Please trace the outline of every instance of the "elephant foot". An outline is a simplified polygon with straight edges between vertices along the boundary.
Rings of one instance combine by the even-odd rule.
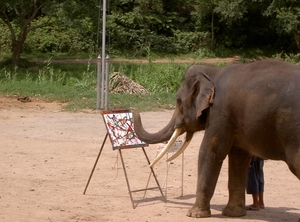
[[[222,213],[224,216],[235,217],[241,217],[246,215],[246,210],[245,206],[229,205],[228,203],[224,209],[223,209]]]
[[[186,215],[186,216],[194,218],[204,218],[209,217],[211,216],[211,212],[210,209],[206,210],[201,210],[198,206],[194,205],[191,209],[189,209]]]

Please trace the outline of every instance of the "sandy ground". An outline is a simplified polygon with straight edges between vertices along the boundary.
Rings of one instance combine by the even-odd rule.
[[[136,210],[132,208],[121,163],[117,151],[112,150],[110,142],[106,142],[95,171],[85,196],[83,192],[106,132],[101,115],[94,111],[73,113],[61,111],[61,104],[43,102],[36,100],[24,104],[13,97],[0,96],[0,221],[8,222],[47,221],[59,222],[92,221],[139,221],[143,222],[184,221],[273,221],[293,221],[297,222],[300,217],[300,196],[299,181],[288,169],[285,163],[267,160],[265,164],[265,199],[266,209],[257,212],[253,211],[248,212],[247,216],[240,218],[230,218],[222,216],[221,212],[228,200],[227,181],[227,160],[223,165],[214,196],[211,202],[212,217],[201,219],[188,218],[184,215],[192,205],[195,199],[197,154],[203,133],[196,134],[191,144],[185,152],[183,196],[181,198],[181,157],[172,162],[169,173],[167,202],[164,202],[158,190],[147,191],[145,198],[143,192],[133,193],[133,197],[137,205]],[[141,189],[145,187],[149,174],[149,169],[140,147],[123,151],[127,171],[132,189]],[[141,113],[144,125],[151,132],[155,132],[166,124],[171,116],[171,111]],[[162,160],[155,167],[159,182],[163,185],[166,171],[166,163]],[[146,150],[151,160],[155,157],[157,150],[157,145],[150,145]],[[247,195],[247,203],[251,204],[251,196]],[[149,186],[155,185],[152,178]]]

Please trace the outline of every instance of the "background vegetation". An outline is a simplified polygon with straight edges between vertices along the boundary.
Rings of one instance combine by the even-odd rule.
[[[148,89],[152,93],[145,95],[122,95],[116,94],[110,95],[110,102],[112,107],[129,106],[139,106],[144,109],[144,104],[149,104],[148,110],[155,106],[159,108],[168,108],[174,105],[174,95],[181,83],[183,72],[189,64],[152,64],[151,59],[158,57],[191,57],[196,58],[213,57],[240,56],[241,62],[245,62],[250,57],[274,57],[286,60],[290,62],[299,63],[300,38],[300,2],[295,0],[142,0],[107,0],[107,53],[113,58],[147,58],[148,64],[121,63],[111,65],[111,71],[119,71],[128,76]],[[65,64],[52,62],[50,58],[54,59],[87,58],[96,57],[101,51],[102,21],[102,1],[96,0],[50,0],[21,0],[17,1],[1,0],[0,7],[0,55],[3,59],[0,64],[0,93],[24,96],[38,96],[51,100],[59,100],[69,103],[69,109],[94,108],[95,102],[96,71],[94,64]],[[38,61],[32,62],[36,59],[46,59],[45,63]]]
[[[124,55],[128,57],[146,56],[149,48],[153,54],[168,56],[187,54],[197,57],[216,56],[227,56],[232,53],[240,53],[255,49],[255,53],[266,54],[273,54],[281,52],[288,53],[298,53],[300,49],[300,1],[292,0],[162,0],[107,0],[107,52],[112,56]],[[72,54],[85,53],[97,55],[100,51],[102,31],[102,1],[96,0],[57,0],[53,1],[47,0],[22,0],[16,1],[2,0],[0,4],[0,28],[2,32],[0,39],[0,46],[1,54],[6,53],[18,62],[18,58],[13,57],[18,53],[65,53]]]
[[[17,68],[13,69],[7,68],[0,69],[0,94],[16,95],[20,97],[37,97],[49,101],[58,101],[66,103],[65,109],[74,111],[84,109],[96,109],[96,95],[97,77],[95,64],[77,64],[51,63],[51,60],[47,60],[44,64],[36,63],[27,69]],[[110,64],[111,72],[119,72],[124,73],[138,83],[146,87],[151,92],[146,94],[140,94],[110,93],[109,98],[109,108],[124,108],[135,107],[142,111],[148,110],[167,109],[174,108],[175,100],[175,94],[181,83],[187,64],[177,64],[173,63],[165,64],[156,64],[149,62],[145,64],[126,63]]]

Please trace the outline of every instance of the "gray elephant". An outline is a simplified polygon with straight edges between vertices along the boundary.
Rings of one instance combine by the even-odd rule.
[[[281,61],[265,60],[247,64],[235,64],[222,68],[204,65],[193,65],[186,72],[183,83],[176,95],[176,107],[169,123],[157,133],[148,133],[142,125],[140,115],[137,110],[133,110],[136,134],[139,138],[149,144],[157,143],[169,140],[165,148],[151,164],[152,167],[167,151],[179,135],[186,133],[186,137],[182,147],[170,160],[176,158],[187,146],[196,131],[205,130],[198,157],[198,170],[196,200],[192,208],[188,210],[187,216],[194,217],[211,217],[210,202],[213,195],[223,161],[228,154],[229,166],[229,179],[228,183],[229,195],[229,200],[222,213],[228,216],[236,217],[245,215],[245,189],[249,162],[252,155],[267,159],[286,161],[292,173],[300,179],[300,67]]]

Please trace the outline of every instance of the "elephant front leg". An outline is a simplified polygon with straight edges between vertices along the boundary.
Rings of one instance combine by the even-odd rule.
[[[211,217],[210,202],[213,195],[218,178],[222,164],[223,160],[221,159],[217,160],[215,153],[211,152],[205,152],[205,150],[201,148],[199,153],[198,166],[197,188],[196,195],[196,199],[195,203],[192,208],[187,211],[187,216],[197,218]]]
[[[229,179],[228,183],[229,193],[229,200],[226,206],[223,210],[222,214],[228,216],[234,217],[238,217],[246,215],[245,202],[245,190],[247,179],[247,173],[251,157],[247,152],[238,148],[232,147],[232,148],[229,154]]]

